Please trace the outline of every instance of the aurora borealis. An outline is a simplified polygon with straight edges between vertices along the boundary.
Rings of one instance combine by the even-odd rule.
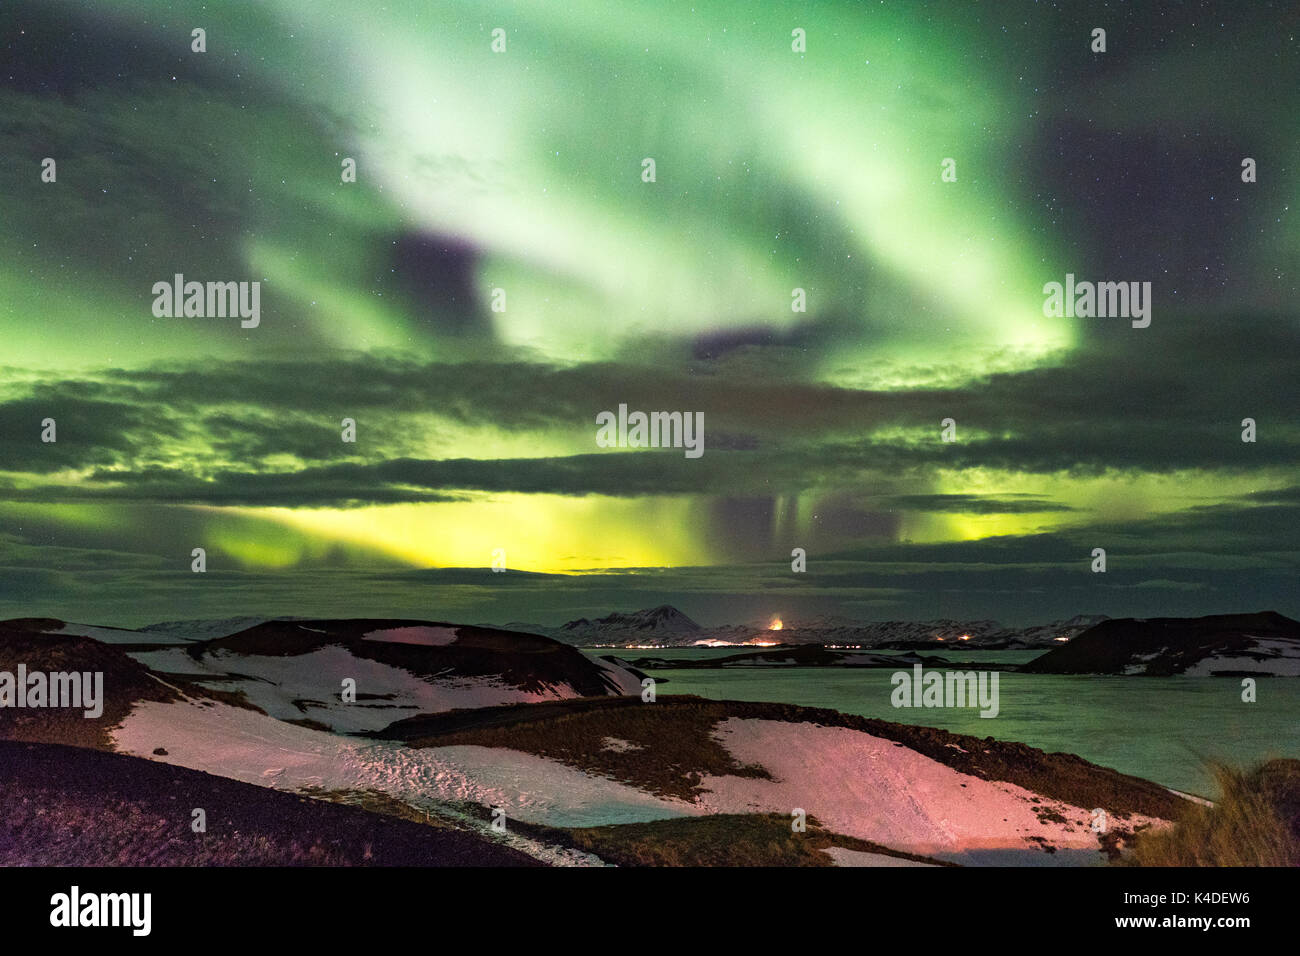
[[[0,602],[7,613],[121,624],[239,614],[402,614],[446,620],[547,623],[670,602],[702,622],[832,613],[861,618],[991,617],[1016,622],[1089,614],[1194,614],[1268,608],[1296,616],[1300,533],[1297,224],[1298,15],[1282,2],[1145,10],[1070,3],[403,2],[121,0],[5,4],[0,24]],[[704,413],[707,452],[597,447],[596,414],[623,405]],[[261,283],[261,322],[153,315],[151,288],[176,276]],[[1152,322],[1044,316],[1043,285],[1066,277],[1151,283]],[[1094,547],[1108,551],[1107,574],[1089,572]],[[1107,53],[1089,50],[1092,28],[1107,29]],[[193,547],[207,549],[207,573],[190,572]],[[807,549],[807,573],[790,572],[794,547]],[[1258,181],[1242,182],[1242,158],[1258,161]],[[1258,441],[1241,441],[1243,418],[1258,422]],[[206,53],[191,52],[192,29],[206,30]],[[356,421],[357,442],[340,441],[342,419]],[[791,51],[791,30],[806,30],[807,52]],[[43,158],[57,160],[57,181],[41,181]],[[45,418],[57,420],[57,442],[40,441]],[[340,179],[344,159],[356,159],[356,183]],[[509,572],[488,570],[499,548]]]

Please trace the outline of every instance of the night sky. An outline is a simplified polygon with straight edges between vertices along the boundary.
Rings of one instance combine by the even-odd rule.
[[[993,618],[1019,624],[1086,613],[1171,616],[1269,608],[1300,617],[1299,227],[1293,206],[1300,197],[1300,12],[1294,4],[571,2],[50,2],[0,7],[0,613],[118,624],[264,613],[550,623],[670,602],[703,623],[828,614],[864,619]],[[596,446],[596,414],[619,408],[703,412],[705,453]],[[180,273],[190,280],[260,282],[260,325],[243,329],[237,317],[155,317],[151,287]],[[1069,274],[1091,281],[1151,282],[1151,320],[1045,317],[1043,286]],[[207,549],[207,573],[190,571],[194,547]],[[791,572],[794,547],[807,549],[807,573]],[[1107,550],[1107,573],[1090,570],[1096,547]],[[1093,28],[1106,29],[1106,53],[1091,51]],[[356,443],[341,441],[342,419],[356,420]],[[57,442],[41,441],[43,419],[56,419]],[[206,53],[192,52],[192,29],[206,30]],[[1257,442],[1242,442],[1243,418],[1257,422]],[[42,181],[43,158],[57,160],[56,182]],[[343,159],[356,159],[356,182],[342,182]],[[499,548],[508,571],[488,571]]]

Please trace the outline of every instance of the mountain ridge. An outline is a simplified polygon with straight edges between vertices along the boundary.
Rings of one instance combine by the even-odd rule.
[[[848,618],[820,616],[804,621],[785,619],[777,630],[767,621],[702,627],[671,604],[658,607],[625,613],[615,612],[599,619],[578,618],[558,626],[512,623],[507,627],[541,634],[578,646],[620,646],[643,643],[648,639],[663,647],[711,644],[718,646],[773,643],[796,644],[853,645],[878,649],[916,649],[957,642],[981,649],[1014,649],[1046,647],[1072,639],[1077,634],[1108,618],[1104,615],[1079,614],[1067,619],[1020,628],[1008,627],[995,620],[855,621]]]

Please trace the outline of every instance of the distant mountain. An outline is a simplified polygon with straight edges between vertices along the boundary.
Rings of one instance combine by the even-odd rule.
[[[640,657],[628,662],[616,657],[610,658],[631,669],[645,669],[667,668],[683,670],[692,669],[803,667],[887,668],[896,670],[901,666],[924,664],[929,667],[939,667],[952,663],[942,656],[912,652],[896,654],[881,654],[858,651],[831,650],[821,645],[808,644],[760,650],[750,650],[734,654],[702,657],[698,659],[662,658],[651,655]]]
[[[1071,640],[1088,629],[1110,619],[1105,615],[1087,615],[1081,614],[1068,619],[1044,625],[1032,626],[1019,630],[1013,640],[1017,644],[1028,647],[1049,646]]]
[[[1192,618],[1110,619],[1090,628],[1069,642],[1023,666],[1020,670],[1032,673],[1137,675],[1142,676],[1238,676],[1245,675],[1300,676],[1300,623],[1273,611]]]
[[[507,625],[513,629],[534,631],[574,645],[631,645],[686,646],[709,643],[721,645],[764,644],[768,643],[846,645],[878,649],[929,649],[947,643],[985,649],[1041,648],[1069,639],[1106,618],[1102,615],[1080,615],[1066,620],[1023,628],[1011,628],[993,620],[967,621],[954,620],[861,622],[839,617],[817,617],[804,620],[784,620],[779,630],[772,629],[770,620],[703,628],[673,606],[664,605],[628,614],[613,614],[593,620],[579,619],[557,627],[517,624]]]
[[[628,638],[691,638],[678,643],[691,643],[702,630],[700,625],[671,605],[662,605],[654,608],[625,614],[615,613],[594,620],[580,619],[568,622],[552,631],[552,636],[570,643],[601,643]]]

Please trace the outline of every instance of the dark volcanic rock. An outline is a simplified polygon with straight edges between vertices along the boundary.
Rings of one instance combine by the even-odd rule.
[[[1300,671],[1300,623],[1272,611],[1249,614],[1216,615],[1197,618],[1114,619],[1103,622],[1078,635],[1072,641],[1020,667],[1021,672],[1068,674],[1128,674],[1146,676],[1166,676],[1182,674],[1193,668],[1199,675],[1296,674]]]
[[[361,809],[290,794],[146,759],[58,745],[0,741],[0,865],[77,866],[302,866],[361,865],[386,866],[537,866],[538,862],[516,850],[468,832],[426,825]],[[205,811],[206,832],[194,833],[191,824],[194,807]]]

